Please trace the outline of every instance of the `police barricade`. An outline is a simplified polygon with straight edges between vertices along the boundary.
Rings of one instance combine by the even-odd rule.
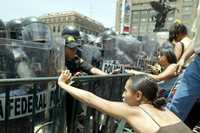
[[[66,123],[65,125],[66,120],[65,113],[66,113],[65,108],[65,100],[63,100],[64,92],[59,90],[56,85],[57,78],[38,78],[26,79],[1,79],[0,82],[1,91],[0,100],[0,125],[1,133],[58,133],[56,132],[62,133],[66,133]],[[40,83],[46,83],[47,85],[44,89],[40,88]],[[24,90],[26,93],[22,93]],[[16,91],[16,86],[18,88]],[[14,94],[21,93],[17,95]]]
[[[88,107],[75,100],[74,99],[72,107],[67,103],[70,101],[66,101],[67,107],[67,111],[71,109],[72,108],[72,117],[68,116],[67,119],[71,122],[69,127],[68,128],[68,133],[95,133],[99,132],[104,133],[113,133],[117,131],[117,128],[120,123],[119,120],[115,120],[114,118],[111,118],[106,115],[99,112],[94,109]],[[102,76],[86,76],[77,78],[73,84],[73,86],[86,90],[87,90],[103,98],[110,100],[117,101],[121,101],[122,97],[122,94],[124,87],[126,81],[130,75],[126,74],[119,74],[121,75],[116,74],[118,75]],[[69,117],[71,120],[68,119]]]
[[[2,83],[8,80],[7,84],[0,84],[0,107],[0,125],[2,133],[30,133],[37,132],[43,127],[48,127],[44,132],[52,132],[62,130],[65,128],[59,128],[59,126],[50,126],[56,129],[49,129],[49,124],[50,125],[59,124],[60,120],[55,121],[52,115],[57,113],[54,111],[59,111],[64,109],[56,109],[57,103],[51,99],[58,98],[56,88],[56,82],[46,82],[49,80],[42,82],[38,81],[33,83],[31,78],[48,77],[58,76],[58,72],[64,65],[64,49],[62,45],[51,42],[42,43],[36,42],[17,40],[10,39],[0,38],[0,78]],[[16,83],[18,80],[27,81],[10,85],[11,81]],[[10,80],[11,79],[15,81]]]

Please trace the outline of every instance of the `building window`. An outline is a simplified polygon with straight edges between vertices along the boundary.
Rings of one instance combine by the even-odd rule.
[[[58,27],[57,32],[60,33],[60,25],[58,25]]]
[[[133,11],[132,14],[132,21],[134,22],[138,22],[139,20],[139,16],[140,12],[138,11]]]
[[[56,28],[57,27],[53,26],[53,32],[56,32]]]
[[[58,18],[56,18],[56,22],[59,22],[60,19]]]
[[[148,12],[146,11],[141,11],[141,17],[144,18],[148,17]]]
[[[192,16],[190,15],[182,15],[182,19],[185,20],[191,19]]]
[[[194,4],[193,0],[183,0],[183,6],[193,6],[193,2]]]
[[[192,9],[193,10],[191,6],[186,6],[182,9],[183,13],[184,14],[188,14],[188,15],[192,13]]]

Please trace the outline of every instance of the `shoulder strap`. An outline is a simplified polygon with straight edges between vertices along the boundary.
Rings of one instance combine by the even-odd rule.
[[[161,127],[157,121],[144,109],[140,106],[137,106],[143,110],[143,112],[145,112],[156,124],[160,127]]]
[[[181,56],[180,56],[181,58],[184,52],[184,43],[182,42],[180,42],[182,47]]]

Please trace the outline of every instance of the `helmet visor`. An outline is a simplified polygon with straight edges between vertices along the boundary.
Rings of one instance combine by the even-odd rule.
[[[28,25],[27,25],[24,27],[23,28],[22,34],[23,40],[28,41],[39,42],[43,42],[43,43],[51,41],[51,33],[49,28],[46,24],[42,23],[33,23]]]

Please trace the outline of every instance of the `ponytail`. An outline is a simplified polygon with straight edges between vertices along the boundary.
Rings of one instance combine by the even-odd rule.
[[[153,104],[154,107],[158,109],[162,109],[166,104],[167,103],[165,98],[163,97],[159,98],[158,98],[154,100],[152,104]]]

